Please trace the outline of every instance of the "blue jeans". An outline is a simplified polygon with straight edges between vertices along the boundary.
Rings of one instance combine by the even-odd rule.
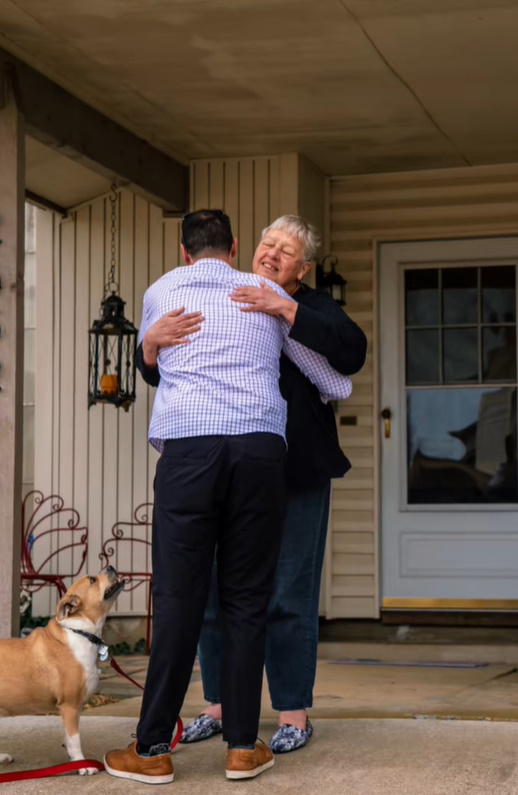
[[[324,557],[329,509],[330,483],[320,489],[306,492],[289,492],[280,556],[277,565],[274,589],[268,610],[266,645],[266,671],[273,710],[292,711],[311,707],[316,670],[318,639],[318,614],[321,578]],[[209,598],[198,648],[205,699],[212,703],[220,703],[221,655],[221,636],[218,617],[219,610],[216,575],[214,570]]]

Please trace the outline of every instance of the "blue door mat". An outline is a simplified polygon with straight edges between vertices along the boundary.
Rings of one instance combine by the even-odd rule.
[[[488,667],[489,663],[437,662],[385,661],[370,659],[352,659],[350,660],[333,660],[328,662],[333,665],[369,666],[392,667],[410,667],[433,668],[466,669],[475,669]]]

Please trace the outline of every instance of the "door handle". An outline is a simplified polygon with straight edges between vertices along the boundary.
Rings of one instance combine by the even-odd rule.
[[[390,408],[387,407],[382,410],[381,415],[384,421],[384,432],[385,438],[390,438],[391,434],[391,421],[392,413]]]

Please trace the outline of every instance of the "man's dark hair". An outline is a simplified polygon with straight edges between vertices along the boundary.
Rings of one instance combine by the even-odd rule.
[[[194,258],[205,252],[223,253],[228,254],[232,248],[233,238],[230,220],[223,210],[201,210],[185,215],[182,221],[182,237],[181,241],[189,255]]]

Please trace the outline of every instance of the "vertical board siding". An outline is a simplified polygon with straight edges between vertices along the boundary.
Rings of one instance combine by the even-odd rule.
[[[84,344],[85,329],[88,329],[93,319],[90,315],[90,282],[89,273],[91,236],[90,235],[90,206],[80,210],[77,214],[75,226],[75,248],[74,345],[74,424],[73,429],[74,451],[73,482],[73,504],[87,504],[88,500],[89,436],[89,416],[84,421],[84,412],[85,396],[88,390],[88,362],[84,355]]]
[[[115,522],[130,522],[138,505],[152,501],[152,484],[158,455],[147,443],[147,429],[154,396],[138,376],[136,402],[127,413],[109,406],[87,407],[88,375],[88,330],[98,315],[110,267],[111,251],[111,205],[108,197],[102,197],[72,213],[66,221],[43,210],[37,210],[37,277],[36,310],[39,327],[36,342],[36,371],[35,488],[62,496],[67,506],[74,507],[89,530],[88,572],[96,573],[100,567],[99,553]],[[123,189],[118,195],[119,230],[116,249],[116,279],[120,286],[120,295],[126,302],[125,315],[139,327],[144,293],[149,284],[180,262],[179,219],[163,219],[162,210]],[[147,591],[142,587],[122,594],[115,609],[121,615],[146,613]],[[149,569],[150,560],[140,548],[134,556],[129,549],[120,552],[114,564],[120,568]],[[34,599],[34,614],[49,615],[55,610],[56,594],[52,589],[43,589]],[[77,552],[67,552],[60,557],[60,567],[78,566]]]
[[[252,258],[263,228],[278,216],[280,184],[279,179],[279,156],[220,160],[204,160],[194,161],[191,165],[191,209],[214,208],[224,209],[231,219],[234,236],[238,239],[238,253],[236,259],[236,267],[243,271],[251,271]]]
[[[95,572],[99,570],[99,553],[115,522],[130,522],[138,504],[152,501],[152,486],[158,454],[146,443],[154,392],[137,379],[137,400],[127,414],[110,406],[87,407],[88,329],[97,316],[109,272],[111,251],[109,197],[101,197],[75,211],[65,220],[38,209],[37,243],[38,379],[38,404],[35,437],[35,486],[45,492],[60,494],[67,505],[74,506],[89,529],[88,571]],[[192,162],[191,167],[191,209],[210,207],[224,208],[231,218],[240,253],[236,266],[249,272],[253,253],[263,228],[283,212],[297,212],[298,166],[297,155]],[[139,327],[143,295],[148,285],[182,262],[180,244],[180,219],[163,217],[161,209],[122,189],[118,198],[117,278],[127,315]],[[120,615],[145,613],[147,596],[143,586],[120,596],[116,608]],[[47,589],[35,601],[35,614],[46,615],[52,612],[56,596]],[[137,558],[121,552],[115,565],[143,568],[142,551]]]
[[[359,376],[354,378],[354,389],[350,400],[340,406],[339,415],[358,416],[357,426],[340,426],[340,441],[353,465],[353,470],[345,479],[334,483],[332,510],[332,593],[330,618],[373,618],[379,616],[379,531],[378,503],[379,463],[378,446],[380,429],[376,356],[377,312],[375,242],[410,239],[440,239],[446,237],[469,237],[515,233],[518,214],[518,165],[333,178],[330,182],[330,249],[339,259],[339,270],[347,280],[347,312],[366,332],[369,342],[367,363]]]

